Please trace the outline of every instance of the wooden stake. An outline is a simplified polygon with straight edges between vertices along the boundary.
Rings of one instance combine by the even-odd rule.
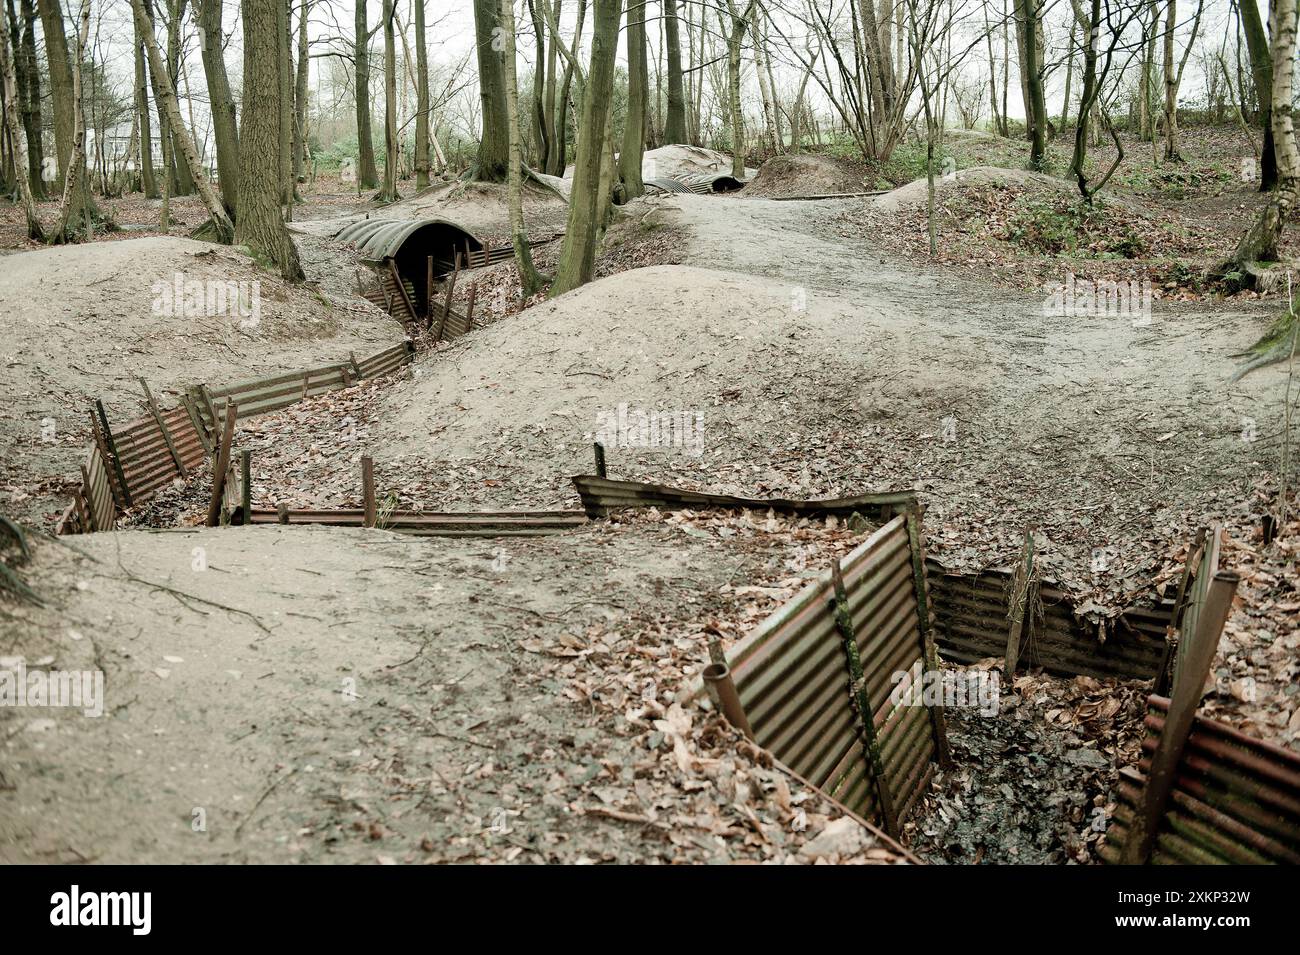
[[[468,296],[466,319],[467,328],[473,328],[473,316],[477,286],[477,281],[471,285]]]
[[[425,300],[426,312],[425,330],[431,327],[434,308],[434,261],[433,256],[427,256],[426,267],[426,298]]]
[[[251,450],[242,450],[241,457],[241,524],[246,525],[251,524]]]
[[[370,528],[376,527],[377,515],[373,467],[373,461],[370,455],[362,456],[363,480],[364,517],[364,526]]]
[[[188,477],[188,471],[177,449],[158,407],[157,403],[144,378],[138,377],[139,382],[143,390],[149,410],[168,448],[179,475],[183,477]]]
[[[1005,681],[1009,687],[1013,681],[1025,632],[1032,626],[1032,611],[1036,601],[1038,588],[1034,568],[1034,537],[1032,528],[1025,531],[1025,541],[1022,551],[1022,562],[1017,575],[1013,577],[1011,617],[1005,653],[1004,668]]]
[[[97,399],[95,403],[98,420],[101,430],[102,450],[108,463],[117,479],[124,508],[132,506],[132,500],[123,469],[119,459],[114,438],[108,424],[102,400]],[[92,422],[96,419],[92,415]]]
[[[237,406],[227,398],[224,410],[224,426],[214,469],[213,487],[210,499],[206,522],[207,526],[214,527],[220,526],[223,507],[223,494],[226,480],[230,465],[231,447],[237,414]]]
[[[605,451],[603,444],[596,441],[593,445],[595,460],[595,467],[597,476],[603,478],[607,477]]]
[[[1163,728],[1151,761],[1150,770],[1140,806],[1134,817],[1124,845],[1121,861],[1125,864],[1144,864],[1148,861],[1173,788],[1179,764],[1195,719],[1195,715],[1240,578],[1232,571],[1219,571],[1211,582],[1198,618],[1196,631],[1189,642],[1172,693]]]

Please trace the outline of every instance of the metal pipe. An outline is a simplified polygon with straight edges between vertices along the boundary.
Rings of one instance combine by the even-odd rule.
[[[724,663],[711,663],[703,670],[703,679],[711,699],[730,724],[739,730],[749,739],[753,740],[753,733],[746,716],[728,666]]]

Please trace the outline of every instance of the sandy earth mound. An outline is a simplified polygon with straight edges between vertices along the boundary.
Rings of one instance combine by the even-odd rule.
[[[1039,188],[1049,191],[1077,193],[1077,186],[1072,182],[1043,173],[1022,170],[985,166],[977,166],[958,170],[950,176],[936,175],[936,192],[940,195],[946,191],[963,186],[983,184],[1024,188]],[[928,187],[926,177],[921,177],[873,200],[877,209],[888,212],[926,204]]]
[[[743,191],[743,197],[776,198],[859,192],[864,191],[865,174],[858,164],[830,157],[814,155],[786,155],[774,157],[763,164],[754,178]]]
[[[642,178],[670,178],[679,179],[684,176],[710,173],[731,172],[732,157],[714,150],[690,145],[673,144],[646,151],[643,155]]]
[[[368,355],[402,339],[400,328],[367,304],[329,298],[311,285],[294,287],[254,265],[248,257],[231,248],[181,238],[150,238],[51,248],[6,257],[0,275],[0,331],[5,369],[0,382],[0,435],[7,450],[0,465],[0,510],[27,520],[51,519],[66,505],[62,483],[75,480],[80,457],[89,437],[87,411],[98,397],[105,402],[111,424],[124,423],[144,413],[138,377],[143,377],[166,407],[188,383],[224,383],[347,359],[349,351]]]

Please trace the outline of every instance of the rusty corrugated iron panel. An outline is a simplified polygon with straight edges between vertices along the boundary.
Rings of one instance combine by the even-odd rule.
[[[607,516],[610,511],[622,508],[690,509],[716,507],[739,509],[771,510],[806,515],[850,517],[855,512],[870,520],[887,520],[915,505],[916,495],[914,491],[872,493],[843,498],[819,500],[805,500],[774,498],[759,499],[677,489],[663,485],[606,479],[591,475],[581,475],[571,478],[588,514],[593,517]]]
[[[651,189],[663,192],[674,193],[689,193],[693,191],[681,181],[667,177],[656,177],[644,180],[643,185]]]
[[[1165,651],[1165,629],[1169,609],[1136,609],[1120,615],[1101,641],[1095,627],[1075,615],[1073,602],[1059,587],[1044,581],[1038,590],[1042,613],[1029,614],[1020,663],[1058,675],[1151,679],[1157,672]],[[948,573],[937,560],[928,562],[937,644],[945,657],[963,664],[1005,655],[1009,628],[1011,571],[995,568],[975,574]]]
[[[408,240],[421,241],[427,237],[431,239],[436,236],[440,247],[449,244],[460,250],[468,243],[470,250],[480,250],[483,244],[464,225],[439,217],[411,218],[373,218],[356,221],[343,226],[335,235],[338,240],[355,245],[366,258],[377,261],[395,257]]]
[[[818,787],[866,818],[878,817],[882,812],[864,748],[864,734],[850,689],[845,647],[835,623],[833,581],[829,571],[815,579],[735,646],[727,662],[756,742]],[[924,706],[894,703],[890,696],[899,674],[923,671],[923,656],[906,515],[900,513],[841,560],[841,570],[876,736],[884,762],[884,781],[897,804],[912,805],[927,776],[923,765],[934,757],[935,746],[928,712]]]
[[[584,525],[588,519],[582,511],[499,511],[477,512],[427,512],[396,510],[381,518],[381,529],[420,536],[471,537],[538,536],[559,533]],[[287,510],[287,524],[315,524],[340,527],[363,527],[365,520],[364,508],[310,509]],[[279,511],[253,508],[250,515],[250,524],[276,524],[281,522]]]
[[[1256,739],[1219,722],[1197,715],[1177,770],[1174,791],[1158,831],[1151,861],[1160,864],[1300,864],[1300,755],[1266,741]],[[1154,694],[1148,699],[1147,734],[1139,767],[1123,769],[1117,792],[1118,806],[1100,853],[1105,861],[1117,864],[1142,797],[1151,756],[1159,741],[1170,701]]]
[[[677,180],[690,191],[697,194],[723,193],[736,191],[742,189],[746,185],[746,181],[735,177],[728,173],[699,173],[682,176]]]

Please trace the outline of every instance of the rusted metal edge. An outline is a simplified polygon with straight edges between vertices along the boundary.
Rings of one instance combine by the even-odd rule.
[[[845,498],[810,500],[774,498],[762,499],[684,490],[662,485],[638,482],[613,480],[592,475],[576,475],[572,480],[589,516],[602,518],[615,509],[653,507],[687,509],[703,507],[717,507],[739,509],[773,510],[806,515],[829,515],[849,517],[854,512],[878,519],[890,517],[916,506],[916,492],[912,490],[863,494]]]
[[[427,512],[398,510],[389,513],[380,523],[381,529],[402,533],[426,536],[486,537],[501,536],[536,536],[559,533],[584,525],[589,520],[583,511]],[[366,509],[304,510],[251,508],[248,517],[248,524],[312,524],[341,527],[365,527],[367,520]]]

